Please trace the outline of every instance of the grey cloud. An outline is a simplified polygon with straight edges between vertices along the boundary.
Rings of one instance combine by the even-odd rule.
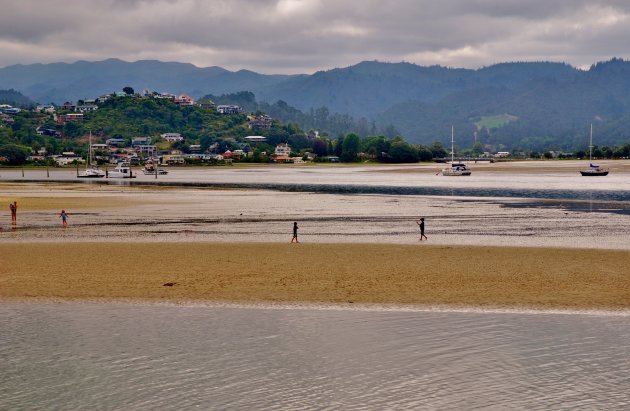
[[[470,67],[520,59],[553,60],[560,58],[574,65],[583,65],[614,56],[626,57],[625,41],[630,33],[626,19],[630,12],[630,3],[623,1],[549,0],[459,0],[427,1],[401,0],[396,2],[335,0],[161,0],[47,1],[21,0],[0,14],[0,66],[17,63],[73,61],[79,58],[94,60],[115,57],[131,60],[148,58],[172,61],[189,61],[202,66],[218,65],[231,69],[244,68],[267,73],[286,73],[307,72],[353,64],[361,60],[410,61],[420,64],[441,64]],[[594,17],[608,18],[605,24],[595,25],[587,22]]]

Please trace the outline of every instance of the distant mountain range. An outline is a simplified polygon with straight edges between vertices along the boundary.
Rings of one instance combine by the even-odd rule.
[[[630,141],[630,62],[617,59],[595,64],[588,70],[580,70],[563,63],[541,62],[503,63],[475,70],[435,66],[425,67],[404,63],[363,62],[350,67],[318,72],[311,75],[266,75],[244,70],[233,72],[218,67],[200,68],[189,64],[152,61],[126,62],[114,59],[108,61],[22,65],[15,65],[0,69],[0,89],[15,89],[31,99],[42,103],[91,98],[130,86],[139,91],[145,88],[172,93],[186,93],[194,97],[251,91],[258,101],[272,104],[280,100],[305,112],[325,106],[332,113],[348,114],[358,119],[362,117],[383,127],[391,125],[410,142],[429,143],[436,140],[447,141],[450,137],[450,125],[454,124],[459,145],[470,146],[476,141],[486,145],[509,148],[574,150],[588,145],[586,135],[589,123],[595,123],[596,143],[612,145]]]

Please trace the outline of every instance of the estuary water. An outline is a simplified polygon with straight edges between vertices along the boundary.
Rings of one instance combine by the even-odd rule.
[[[0,181],[37,181],[78,182],[96,185],[102,184],[121,185],[161,185],[187,187],[205,187],[254,189],[267,189],[285,191],[339,194],[378,194],[401,195],[493,197],[614,201],[630,201],[630,162],[623,162],[615,166],[616,170],[604,178],[581,177],[578,171],[583,164],[576,162],[557,162],[549,166],[539,161],[539,167],[545,167],[545,172],[523,172],[518,164],[496,171],[478,171],[467,177],[445,177],[439,174],[439,169],[445,165],[428,165],[316,166],[273,167],[269,166],[235,167],[171,168],[168,174],[159,177],[143,175],[139,169],[135,171],[136,179],[99,179],[93,180],[77,179],[75,170],[66,169],[47,171],[43,169],[25,170],[7,169],[0,172]],[[493,170],[493,165],[485,165],[487,170]]]
[[[243,307],[190,305],[185,306],[79,303],[4,303],[0,307],[0,410],[72,410],[303,409],[378,410],[389,409],[505,409],[526,410],[629,409],[630,403],[630,323],[628,315],[464,312],[433,312],[406,310]]]

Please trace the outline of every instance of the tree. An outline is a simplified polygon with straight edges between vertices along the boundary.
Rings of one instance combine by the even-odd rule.
[[[343,140],[342,147],[341,160],[347,162],[357,161],[360,147],[360,138],[355,133],[349,133]]]
[[[317,138],[313,140],[312,147],[313,153],[319,157],[327,156],[328,152],[328,147],[327,142],[321,139]]]
[[[134,89],[132,87],[128,86],[127,86],[123,88],[123,92],[127,94],[128,95],[133,95],[134,93]]]
[[[406,163],[417,162],[418,159],[416,150],[411,146],[407,143],[401,140],[397,140],[392,142],[391,146],[389,151],[390,161],[398,163]]]
[[[335,156],[340,157],[341,157],[343,150],[343,140],[344,140],[343,136],[339,136],[335,142],[334,151]]]
[[[478,142],[473,145],[472,150],[473,155],[478,156],[480,156],[482,153],[483,155],[483,145],[480,143]]]
[[[442,158],[446,157],[448,153],[447,152],[444,148],[440,142],[435,142],[431,145],[430,150],[431,150],[433,154],[433,158]]]
[[[25,147],[14,144],[7,144],[0,146],[0,157],[7,157],[7,164],[12,165],[21,165],[25,163],[29,153]]]
[[[433,154],[431,150],[427,147],[423,145],[419,147],[418,152],[418,159],[421,161],[431,161],[433,157]]]

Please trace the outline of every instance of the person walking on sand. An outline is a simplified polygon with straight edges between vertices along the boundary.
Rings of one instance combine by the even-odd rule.
[[[423,238],[423,236],[425,240],[429,240],[428,239],[424,233],[425,224],[424,222],[424,218],[420,218],[420,221],[416,221],[417,225],[418,224],[420,231],[420,240],[421,242]]]
[[[298,238],[298,227],[299,229],[297,222],[294,222],[293,229],[293,236],[291,240],[291,244],[292,243],[295,241],[297,243],[299,243]]]
[[[68,215],[65,210],[66,209],[62,209],[62,210],[59,216],[62,220],[62,223],[65,228],[67,225],[67,219]]]
[[[9,206],[11,213],[12,224],[14,225],[16,224],[17,212],[17,203],[15,200],[13,203],[9,203]]]

